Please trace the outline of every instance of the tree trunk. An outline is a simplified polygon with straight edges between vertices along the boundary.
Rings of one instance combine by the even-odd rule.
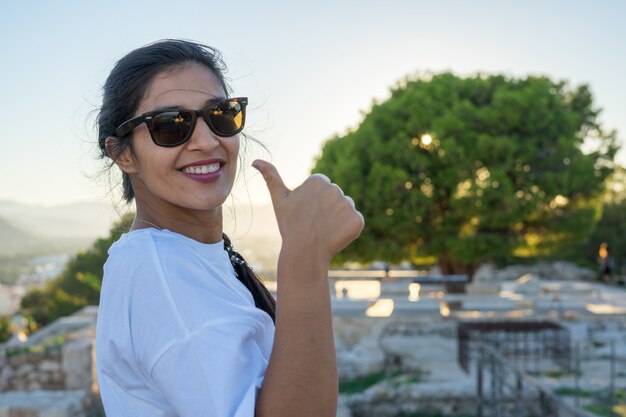
[[[470,283],[472,281],[473,275],[479,265],[476,263],[465,263],[455,260],[448,252],[439,256],[438,263],[442,275],[468,275]],[[459,284],[456,283],[446,284],[446,289],[448,293],[465,293],[465,283]]]

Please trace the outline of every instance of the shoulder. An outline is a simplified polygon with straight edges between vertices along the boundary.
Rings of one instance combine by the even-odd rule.
[[[148,229],[134,230],[123,235],[109,249],[109,256],[104,267],[104,280],[117,280],[123,277],[123,282],[132,285],[144,284],[143,280],[148,280],[153,283],[156,278],[164,278],[169,279],[190,272],[200,263],[205,270],[207,265],[216,270],[228,270],[232,268],[223,249],[223,243],[207,244],[202,244],[182,235],[166,230]],[[126,278],[132,274],[132,281]]]
[[[152,228],[133,230],[123,234],[108,250],[109,257],[107,263],[123,261],[127,262],[131,261],[134,263],[148,257],[158,258],[164,251],[169,250],[179,254],[184,252],[184,248],[181,247],[180,241],[184,239],[189,239],[181,235],[165,230],[159,230]]]
[[[214,259],[222,258],[226,260],[223,241],[207,244],[196,241],[186,236],[166,229],[160,230],[152,228],[145,228],[131,231],[122,235],[109,249],[109,259],[114,258],[137,261],[136,255],[139,254],[141,258],[150,257],[168,260],[184,258],[188,260],[194,258]]]
[[[179,326],[184,333],[194,330],[210,320],[219,319],[251,309],[256,309],[252,295],[236,277],[222,242],[204,244],[168,230],[140,229],[123,235],[109,250],[109,258],[105,266],[101,298],[101,303],[112,303],[132,314],[134,319],[141,318],[158,326],[162,319]]]

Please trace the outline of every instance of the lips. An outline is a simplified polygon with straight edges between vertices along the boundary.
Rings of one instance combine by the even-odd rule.
[[[213,181],[220,177],[222,172],[222,168],[225,164],[225,161],[220,159],[214,159],[210,160],[198,161],[184,166],[178,169],[186,176],[197,181],[205,183]]]

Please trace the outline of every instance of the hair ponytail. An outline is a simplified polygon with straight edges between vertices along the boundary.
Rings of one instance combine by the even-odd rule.
[[[226,234],[223,234],[224,248],[227,252],[234,269],[237,277],[251,293],[255,302],[256,307],[266,312],[272,319],[275,323],[275,317],[276,301],[259,277],[252,269],[241,255],[234,249],[230,240]]]

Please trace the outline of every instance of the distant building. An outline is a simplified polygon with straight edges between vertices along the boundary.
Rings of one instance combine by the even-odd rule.
[[[11,315],[15,313],[19,307],[20,301],[23,295],[24,291],[22,287],[17,287],[4,285],[0,284],[0,316]]]
[[[30,271],[19,276],[18,284],[26,287],[34,285],[36,286],[40,286],[61,274],[70,258],[66,253],[65,255],[43,256],[32,259],[29,263]]]

